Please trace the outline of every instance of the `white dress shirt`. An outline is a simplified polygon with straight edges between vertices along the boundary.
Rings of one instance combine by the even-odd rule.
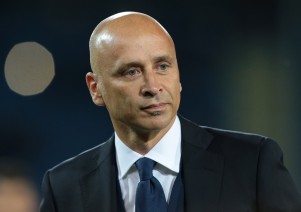
[[[115,133],[115,138],[116,158],[118,170],[118,177],[121,189],[122,197],[124,202],[125,210],[128,212],[135,212],[135,202],[136,192],[137,186],[140,180],[138,172],[136,167],[134,163],[140,158],[145,157],[149,158],[157,162],[153,170],[153,174],[158,180],[162,185],[167,202],[169,202],[170,197],[173,185],[177,175],[180,169],[181,147],[181,128],[179,120],[177,116],[172,126],[169,130],[159,142],[144,156],[134,151],[127,146],[121,141],[116,132]]]

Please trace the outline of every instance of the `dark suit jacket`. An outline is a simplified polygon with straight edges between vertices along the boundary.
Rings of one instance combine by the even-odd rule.
[[[185,211],[192,212],[249,212],[253,211],[268,212],[301,212],[301,197],[290,175],[282,162],[282,153],[278,145],[270,139],[256,135],[233,132],[198,126],[187,120],[181,118],[182,134],[182,152],[183,178],[185,194]],[[114,140],[113,137],[104,143],[60,164],[47,172],[44,178],[42,187],[43,195],[40,212],[111,212],[118,211],[117,207],[118,203],[117,196],[118,187]]]

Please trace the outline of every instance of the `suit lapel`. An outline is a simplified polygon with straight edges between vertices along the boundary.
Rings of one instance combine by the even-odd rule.
[[[219,198],[222,180],[223,168],[224,165],[223,156],[209,152],[207,149],[213,139],[213,136],[203,129],[188,121],[181,117],[182,137],[182,152],[183,174],[183,179],[185,191],[185,211],[193,212],[196,211],[210,211],[214,212],[218,210]]]
[[[84,211],[94,212],[105,211],[117,211],[118,203],[117,198],[117,175],[115,154],[114,143],[114,138],[112,138],[100,147],[100,151],[95,155],[93,163],[90,167],[86,168],[87,172],[82,176],[81,181],[82,196],[83,196]]]
[[[207,149],[214,137],[203,129],[186,120],[180,116],[182,131],[182,153],[183,175],[185,198],[185,211],[193,212],[196,211],[210,211],[214,212],[218,210],[219,199],[219,195],[221,187],[224,162],[223,156],[209,152]],[[119,186],[117,179],[116,159],[115,157],[114,136],[100,147],[91,164],[88,164],[81,179],[80,184],[82,191],[84,211],[92,212],[107,211],[118,211],[118,204],[120,204],[117,199]]]

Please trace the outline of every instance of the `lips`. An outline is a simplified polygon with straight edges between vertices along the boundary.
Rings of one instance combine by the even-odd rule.
[[[150,111],[160,111],[165,109],[166,103],[159,103],[157,104],[151,104],[141,108],[143,109],[141,110]]]

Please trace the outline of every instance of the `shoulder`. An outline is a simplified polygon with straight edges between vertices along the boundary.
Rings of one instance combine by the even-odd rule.
[[[100,145],[99,145],[85,151],[56,165],[47,172],[51,178],[60,178],[65,176],[69,176],[80,177],[82,174],[90,172],[97,168],[98,165],[107,157],[113,152],[112,149],[114,146],[114,138],[112,137]]]
[[[254,153],[258,156],[262,154],[265,154],[273,151],[279,155],[283,154],[277,142],[270,138],[266,136],[252,133],[248,133],[244,132],[227,130],[220,129],[207,127],[202,127],[214,136],[211,145],[212,148],[219,147],[224,150],[224,153],[228,151],[233,152],[239,151],[244,154],[248,155],[249,153],[254,154]]]
[[[245,151],[259,154],[262,148],[264,150],[275,149],[280,150],[279,145],[272,139],[266,136],[260,135],[255,133],[251,133],[245,132],[228,130],[199,125],[185,118],[180,117],[184,140],[187,140],[187,142],[203,147],[208,150],[219,153],[223,153],[239,151],[243,152]]]

